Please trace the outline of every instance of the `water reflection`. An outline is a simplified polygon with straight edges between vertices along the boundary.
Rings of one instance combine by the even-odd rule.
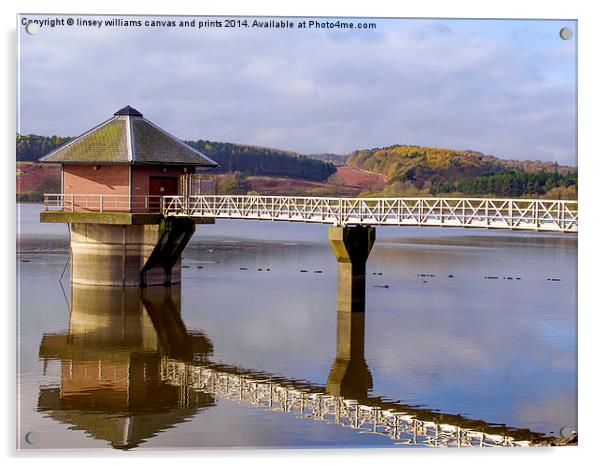
[[[188,330],[181,317],[180,287],[120,288],[95,288],[74,286],[71,291],[69,332],[62,334],[44,334],[39,353],[46,369],[53,359],[60,363],[60,386],[41,387],[38,399],[38,409],[58,421],[87,432],[89,436],[107,441],[115,448],[126,449],[133,448],[164,430],[186,421],[200,411],[215,405],[218,398],[226,398],[267,411],[294,413],[297,418],[306,418],[387,436],[394,444],[413,444],[435,446],[473,446],[522,445],[543,436],[525,429],[517,429],[407,405],[370,394],[372,376],[364,356],[364,336],[365,314],[337,311],[336,355],[325,385],[292,379],[211,361],[213,345],[203,333]]]
[[[188,332],[180,316],[180,287],[154,287],[145,289],[131,288],[91,288],[73,286],[71,292],[71,303],[69,329],[67,334],[45,334],[40,345],[39,356],[44,360],[45,370],[49,360],[60,360],[61,370],[60,387],[42,387],[38,399],[38,410],[47,412],[55,419],[86,431],[92,437],[106,440],[115,448],[128,449],[136,446],[158,432],[182,422],[200,410],[213,405],[215,400],[211,394],[191,391],[188,386],[174,386],[161,379],[161,366],[163,358],[172,358],[189,362],[204,362],[212,350],[212,343],[200,332]]]
[[[361,312],[352,313],[339,310],[337,316],[336,357],[329,373],[326,388],[327,394],[358,400],[366,400],[369,391],[373,386],[372,376],[364,357],[364,343],[365,313]]]

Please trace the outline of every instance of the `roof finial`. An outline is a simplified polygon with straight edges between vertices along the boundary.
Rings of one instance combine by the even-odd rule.
[[[129,105],[128,105],[114,113],[114,116],[134,116],[140,117],[144,116],[137,110]]]

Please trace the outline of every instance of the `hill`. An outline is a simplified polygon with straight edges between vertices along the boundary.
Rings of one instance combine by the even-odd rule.
[[[220,168],[212,173],[219,174],[218,189],[220,193],[244,193],[252,191],[268,194],[367,196],[464,196],[543,197],[565,199],[577,199],[577,171],[575,167],[561,166],[551,162],[507,160],[473,151],[405,145],[400,145],[356,151],[347,156],[324,154],[306,156],[293,152],[247,145],[198,140],[186,142],[220,163]],[[55,191],[60,184],[58,170],[32,162],[72,139],[58,136],[17,135],[17,170],[17,191],[23,200],[40,199],[43,192]]]
[[[211,173],[228,173],[239,172],[240,176],[234,178],[228,184],[232,192],[244,190],[247,186],[246,177],[253,177],[259,180],[263,177],[290,178],[290,180],[274,184],[256,181],[258,187],[265,187],[267,191],[284,191],[289,188],[296,192],[323,192],[331,194],[339,189],[339,183],[331,184],[326,182],[337,170],[333,164],[311,158],[292,152],[254,146],[199,140],[185,142],[213,159],[221,166]],[[36,163],[38,159],[72,139],[69,137],[16,134],[17,185],[17,193],[20,200],[40,201],[43,197],[43,192],[57,191],[60,187],[60,175],[57,167]],[[352,191],[346,190],[340,191],[352,195],[359,194],[360,190],[353,187]],[[254,190],[255,183],[249,185]]]
[[[332,163],[336,165],[341,165],[346,164],[348,156],[350,155],[346,154],[347,155],[328,153],[323,153],[319,154],[308,154],[305,156],[312,158],[323,161]]]
[[[248,175],[259,176],[277,176],[298,178],[313,181],[325,181],[336,171],[336,167],[330,163],[315,159],[291,152],[254,146],[199,140],[197,141],[186,141],[186,143],[207,155],[217,162],[221,166],[214,172],[230,172],[239,171]]]
[[[17,200],[21,201],[36,202],[42,202],[44,193],[59,193],[61,188],[60,171],[59,166],[29,162],[17,162],[16,173],[16,186]]]
[[[16,160],[19,162],[36,162],[43,156],[71,140],[71,137],[51,136],[42,136],[33,134],[25,135],[21,135],[17,133],[16,136]]]
[[[564,198],[575,198],[577,193],[577,171],[574,167],[560,166],[551,162],[507,160],[473,151],[405,145],[396,145],[387,147],[356,151],[349,156],[348,164],[361,169],[382,174],[386,181],[386,187],[379,193],[371,193],[391,196],[396,195],[490,195],[508,197],[535,196],[554,196]]]
[[[216,172],[239,171],[249,175],[267,175],[292,177],[314,181],[326,181],[336,170],[333,164],[291,152],[253,146],[200,140],[185,142],[215,160],[220,166]],[[34,162],[46,154],[73,139],[69,137],[30,135],[16,135],[17,162]]]

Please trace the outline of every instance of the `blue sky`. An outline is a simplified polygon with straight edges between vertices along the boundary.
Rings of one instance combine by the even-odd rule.
[[[109,117],[117,109],[129,103],[153,121],[183,139],[206,139],[268,146],[305,153],[344,152],[401,143],[470,149],[507,158],[547,160],[576,165],[576,27],[575,21],[525,20],[479,20],[377,19],[377,30],[295,30],[142,28],[138,29],[69,27],[43,28],[33,37],[20,30],[20,97],[18,129],[23,133],[77,135]],[[571,26],[575,35],[571,41],[560,40],[559,29]]]

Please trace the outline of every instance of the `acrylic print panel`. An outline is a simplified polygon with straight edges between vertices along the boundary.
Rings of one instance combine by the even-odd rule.
[[[239,447],[452,447],[568,445],[577,444],[576,344],[577,284],[576,20],[526,20],[22,15],[18,16],[17,200],[18,204],[18,446],[22,449],[115,449]]]

